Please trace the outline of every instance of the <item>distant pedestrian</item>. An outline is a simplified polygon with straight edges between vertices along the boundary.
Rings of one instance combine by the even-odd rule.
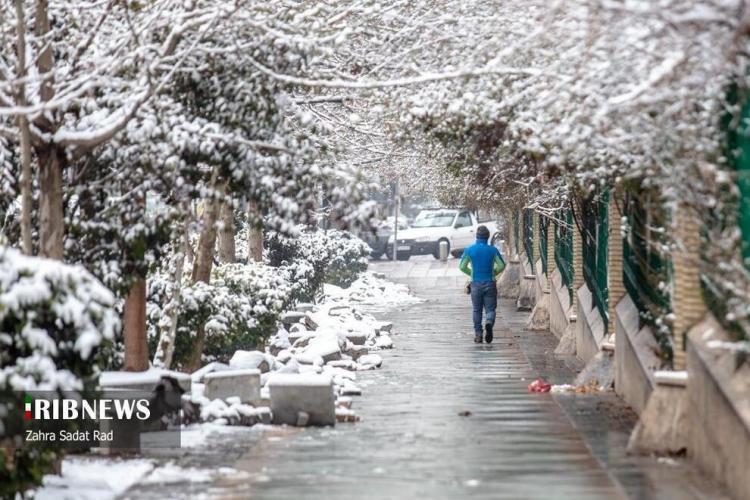
[[[504,270],[506,264],[502,255],[496,247],[488,244],[490,233],[486,226],[482,225],[477,228],[476,235],[476,242],[464,250],[459,266],[461,271],[471,277],[470,291],[473,308],[473,323],[475,335],[474,342],[482,344],[482,321],[483,309],[485,313],[485,331],[484,342],[491,343],[493,339],[493,329],[496,315],[497,295],[496,277]]]

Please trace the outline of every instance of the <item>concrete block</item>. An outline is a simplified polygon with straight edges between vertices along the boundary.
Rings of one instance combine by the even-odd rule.
[[[518,311],[531,311],[535,304],[535,282],[536,280],[533,274],[528,274],[523,276],[522,280],[520,282],[520,288],[516,303],[516,307]]]
[[[505,269],[497,281],[499,298],[510,298],[517,299],[520,291],[521,268],[518,260],[511,259],[507,264]]]
[[[550,293],[543,293],[540,300],[536,302],[527,322],[526,329],[533,331],[548,331],[550,324],[549,304],[550,302]]]
[[[306,312],[290,311],[283,314],[280,320],[287,330],[294,324],[298,323],[306,317]]]
[[[204,381],[205,385],[204,394],[208,399],[225,399],[229,397],[238,397],[242,403],[251,403],[260,399],[261,377],[261,372],[257,369],[242,369],[240,370],[231,370],[209,373],[204,376]]]
[[[685,384],[680,385],[672,383],[658,383],[652,392],[636,426],[631,434],[627,447],[628,453],[645,454],[672,454],[684,452],[688,447],[690,419],[688,413],[688,397]]]
[[[367,334],[362,332],[347,332],[345,335],[346,339],[355,345],[364,345],[367,340]]]
[[[272,377],[268,383],[274,424],[299,425],[302,421],[304,425],[322,426],[335,425],[335,398],[333,390],[333,382],[331,376],[310,374],[298,375],[279,374]]]
[[[327,336],[319,336],[312,339],[305,350],[305,354],[310,354],[321,357],[325,363],[332,361],[341,359],[341,351],[338,339],[337,337],[325,335]]]
[[[560,338],[558,345],[553,354],[560,355],[576,355],[576,320],[570,322]]]

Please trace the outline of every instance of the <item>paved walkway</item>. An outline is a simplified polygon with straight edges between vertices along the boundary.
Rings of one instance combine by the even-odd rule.
[[[213,498],[300,499],[503,499],[716,498],[709,488],[681,465],[663,465],[652,459],[627,457],[623,450],[636,416],[613,395],[528,394],[526,384],[540,375],[555,383],[571,382],[579,365],[574,359],[559,359],[550,354],[556,344],[553,335],[523,332],[524,313],[516,313],[510,301],[501,302],[496,341],[490,345],[475,345],[472,341],[468,297],[460,293],[464,281],[456,269],[455,259],[444,265],[427,257],[404,263],[380,262],[371,266],[395,280],[407,283],[427,302],[387,314],[394,323],[396,350],[384,353],[385,363],[380,371],[360,373],[358,380],[367,394],[354,402],[363,422],[326,429],[280,429],[259,437],[233,439],[214,448],[222,451],[192,459],[197,465],[230,466],[245,472],[210,484],[180,485],[181,494],[200,493]],[[147,487],[138,492],[137,498],[150,497]]]

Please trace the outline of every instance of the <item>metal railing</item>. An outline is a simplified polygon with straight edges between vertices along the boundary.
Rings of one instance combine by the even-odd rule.
[[[581,204],[582,255],[583,277],[592,295],[593,306],[597,308],[605,323],[609,322],[608,300],[607,260],[608,248],[608,215],[609,189],[605,190],[595,194]]]
[[[572,304],[573,294],[574,264],[573,255],[573,234],[574,228],[571,210],[564,210],[559,213],[559,219],[554,222],[554,236],[555,240],[554,247],[554,255],[557,268],[559,271],[562,279],[562,283],[566,286],[569,292],[569,296]]]
[[[518,255],[520,252],[519,242],[520,236],[520,227],[519,218],[517,210],[513,210],[512,224],[513,226],[513,241],[515,254]]]

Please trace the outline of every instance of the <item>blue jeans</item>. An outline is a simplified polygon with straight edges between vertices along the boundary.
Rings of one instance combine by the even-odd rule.
[[[497,299],[497,289],[495,281],[480,281],[471,283],[471,296],[473,308],[473,320],[475,333],[482,334],[482,313],[484,308],[485,314],[485,323],[494,326],[496,313]]]

